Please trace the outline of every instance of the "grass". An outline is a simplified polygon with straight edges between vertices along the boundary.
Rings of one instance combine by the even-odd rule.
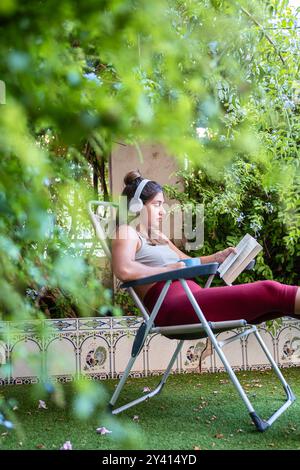
[[[59,449],[65,441],[70,440],[74,449],[100,449],[107,450],[120,449],[129,445],[124,437],[133,430],[133,438],[130,442],[133,449],[158,450],[230,449],[271,449],[300,449],[300,367],[283,370],[284,375],[298,399],[265,433],[258,433],[252,424],[246,408],[225,373],[215,374],[203,374],[171,375],[161,394],[106,421],[100,422],[97,414],[82,422],[73,416],[71,404],[74,392],[71,384],[62,385],[69,404],[63,409],[46,399],[47,409],[37,409],[37,399],[33,400],[33,385],[6,386],[1,388],[0,393],[7,398],[15,398],[18,403],[17,416],[22,425],[23,433],[21,437],[14,430],[10,431],[1,426],[0,431],[0,449]],[[237,372],[239,379],[246,390],[256,410],[262,417],[267,418],[283,401],[285,395],[273,371]],[[135,398],[142,393],[145,386],[154,389],[159,377],[135,379],[130,378],[125,386],[118,405]],[[118,381],[110,380],[103,383],[110,397]],[[102,435],[96,433],[96,428],[103,425],[114,431],[110,434]],[[122,425],[125,429],[122,435]]]

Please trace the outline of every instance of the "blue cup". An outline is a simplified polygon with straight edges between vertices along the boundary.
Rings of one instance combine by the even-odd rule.
[[[178,259],[178,261],[184,262],[187,267],[188,265],[188,267],[200,265],[201,263],[199,258],[189,258],[185,259]]]

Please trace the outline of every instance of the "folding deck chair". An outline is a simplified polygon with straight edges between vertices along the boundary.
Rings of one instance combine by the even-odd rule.
[[[142,313],[144,320],[137,332],[133,344],[131,354],[128,364],[108,404],[112,414],[117,414],[160,393],[168,377],[185,340],[209,338],[225,368],[230,378],[247,408],[251,418],[258,431],[262,432],[269,428],[273,423],[294,401],[295,397],[259,333],[256,326],[249,324],[243,319],[232,321],[213,322],[207,321],[201,307],[195,299],[186,281],[199,276],[208,277],[204,288],[209,288],[217,272],[218,262],[182,268],[177,270],[150,276],[121,284],[120,287],[127,290]],[[243,388],[237,378],[222,349],[227,344],[246,336],[253,333],[279,379],[286,394],[286,400],[272,416],[266,420],[261,418],[256,412]],[[156,389],[118,408],[114,408],[121,391],[140,352],[148,335],[153,333],[160,334],[169,339],[174,339],[179,341],[175,351]],[[179,280],[199,319],[199,324],[192,324],[160,327],[155,325],[155,319],[173,280]],[[96,201],[89,201],[88,210],[90,218],[95,230],[96,236],[99,240],[106,255],[111,259],[111,250],[106,240],[107,236],[112,233],[110,227],[114,228],[114,216],[111,212],[117,209],[118,204],[110,202]],[[151,313],[147,310],[132,287],[159,281],[166,281],[164,286]],[[217,340],[216,334],[225,331],[237,329],[243,329],[240,333],[235,332],[231,337],[222,341]],[[251,262],[246,269],[252,269],[255,262]],[[93,206],[97,207],[94,213]]]

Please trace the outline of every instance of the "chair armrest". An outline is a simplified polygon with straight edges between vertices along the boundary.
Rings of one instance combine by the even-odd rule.
[[[171,270],[169,271],[139,279],[126,282],[119,286],[122,288],[134,287],[135,286],[162,281],[174,280],[183,279],[190,279],[199,276],[204,276],[216,274],[218,266],[218,263],[208,263],[206,264],[200,265]]]

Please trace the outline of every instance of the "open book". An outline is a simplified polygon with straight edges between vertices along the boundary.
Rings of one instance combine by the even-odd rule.
[[[238,244],[235,248],[237,253],[231,253],[226,259],[223,263],[221,263],[218,269],[219,274],[226,284],[230,285],[238,276],[263,248],[250,234],[246,234],[243,238]]]

